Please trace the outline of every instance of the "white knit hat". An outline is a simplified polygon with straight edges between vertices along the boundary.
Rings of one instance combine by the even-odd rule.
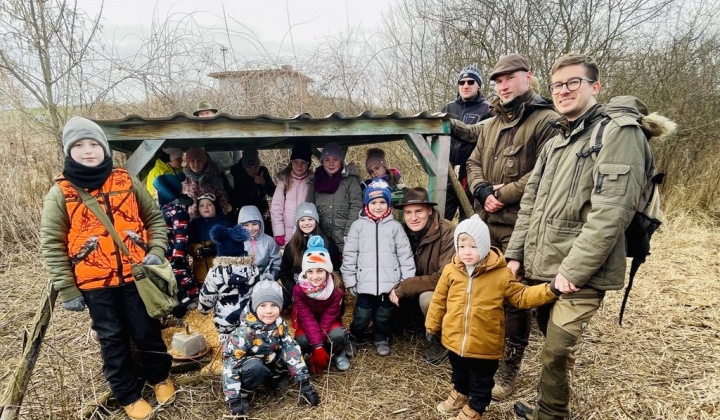
[[[460,222],[457,226],[454,232],[454,244],[456,252],[458,248],[458,238],[461,233],[469,234],[474,240],[476,244],[478,252],[480,256],[480,261],[483,261],[487,256],[491,247],[489,230],[486,224],[481,220],[480,216],[476,214],[471,217]]]

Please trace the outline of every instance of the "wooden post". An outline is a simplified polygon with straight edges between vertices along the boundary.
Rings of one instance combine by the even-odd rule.
[[[468,199],[457,176],[452,168],[449,168],[449,179],[454,190],[456,195],[460,202],[460,208],[461,212],[465,214],[465,216],[469,218],[474,214],[474,210],[472,204]]]
[[[133,176],[137,176],[144,167],[148,164],[155,154],[162,146],[165,140],[144,140],[137,149],[136,149],[128,159],[125,165],[125,169]]]
[[[435,178],[431,177],[430,188],[430,195],[433,200],[438,203],[437,210],[441,215],[445,215],[445,209],[447,190],[449,166],[450,142],[450,136],[432,136],[430,145],[436,159]]]
[[[0,403],[0,420],[12,420],[17,419],[26,390],[40,352],[40,347],[51,318],[52,312],[57,296],[57,291],[49,284],[43,299],[37,311],[30,329],[25,335],[23,341],[22,357],[11,377],[6,382],[5,388]]]

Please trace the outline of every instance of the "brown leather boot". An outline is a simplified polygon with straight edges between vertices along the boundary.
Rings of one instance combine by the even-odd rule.
[[[458,415],[458,416],[454,417],[448,420],[478,420],[482,419],[482,415],[474,410],[467,404],[462,407],[462,409]]]
[[[175,394],[176,390],[169,376],[167,379],[159,383],[152,386],[154,390],[158,403],[162,405],[165,404],[169,404],[173,402],[175,398]]]
[[[152,412],[152,408],[144,399],[140,398],[136,402],[122,407],[130,419],[135,420],[143,420],[149,417]]]
[[[514,390],[516,380],[520,367],[525,348],[520,346],[517,346],[509,342],[506,342],[503,358],[494,377],[495,385],[492,391],[492,398],[497,399],[504,399],[511,395]]]
[[[469,397],[460,393],[454,389],[453,389],[446,400],[438,404],[437,409],[440,413],[445,414],[452,414],[463,407],[469,401]]]

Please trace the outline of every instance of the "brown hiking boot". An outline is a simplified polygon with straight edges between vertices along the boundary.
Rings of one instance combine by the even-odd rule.
[[[144,399],[140,398],[136,402],[122,407],[130,419],[135,420],[143,420],[149,417],[152,412],[152,408]]]
[[[451,414],[461,409],[464,405],[468,403],[469,397],[464,395],[453,389],[446,400],[438,404],[437,409],[440,413],[445,414]]]
[[[176,390],[171,379],[168,377],[167,379],[159,383],[152,386],[154,390],[156,398],[159,404],[168,404],[172,403],[175,399],[175,394]]]
[[[495,385],[492,391],[492,398],[497,399],[504,399],[508,397],[513,393],[517,376],[519,371],[523,355],[525,348],[506,342],[504,356],[494,377]]]
[[[478,420],[482,419],[482,415],[474,410],[467,404],[462,407],[462,409],[458,415],[449,419],[450,420]]]

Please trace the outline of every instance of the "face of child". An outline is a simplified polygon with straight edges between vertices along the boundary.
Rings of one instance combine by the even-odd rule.
[[[316,221],[311,217],[306,216],[301,218],[298,222],[298,227],[304,234],[308,234],[314,231],[314,230],[316,226]]]
[[[480,262],[480,257],[475,240],[470,236],[466,234],[461,234],[458,238],[458,248],[457,253],[460,260],[466,265],[478,265]]]
[[[306,174],[308,170],[309,166],[308,162],[305,161],[301,159],[295,159],[291,161],[291,168],[292,174],[298,177],[300,177]]]
[[[216,209],[211,200],[206,199],[202,199],[198,204],[198,210],[201,217],[206,218],[210,218],[215,217],[216,213]]]
[[[177,169],[182,167],[183,159],[182,154],[181,156],[175,159],[170,161],[169,164],[170,167]]]
[[[256,237],[260,232],[260,225],[258,222],[254,221],[249,221],[251,222],[247,222],[242,225],[249,233],[251,237]]]
[[[342,164],[340,159],[334,156],[327,156],[322,162],[322,166],[329,175],[332,175],[338,172],[342,168]]]
[[[82,139],[75,142],[70,149],[70,157],[76,162],[88,167],[96,167],[101,164],[105,156],[104,148],[96,141],[92,139]]]
[[[261,166],[255,165],[251,166],[249,166],[245,169],[248,175],[252,177],[253,177],[259,173],[260,167]]]
[[[385,175],[386,173],[385,167],[381,165],[372,165],[370,168],[369,174],[371,178],[379,178]]]
[[[267,325],[273,324],[277,319],[280,313],[280,309],[275,303],[271,302],[262,302],[257,308],[256,312],[258,319]]]
[[[203,171],[205,167],[206,163],[206,159],[204,158],[193,158],[187,160],[187,163],[190,169],[194,172],[199,173]]]
[[[388,208],[388,205],[384,198],[376,198],[368,203],[368,208],[371,214],[376,217],[381,217],[385,213]]]
[[[321,284],[327,280],[328,274],[326,270],[322,268],[311,268],[306,271],[306,279],[314,286],[318,286],[323,285]]]

